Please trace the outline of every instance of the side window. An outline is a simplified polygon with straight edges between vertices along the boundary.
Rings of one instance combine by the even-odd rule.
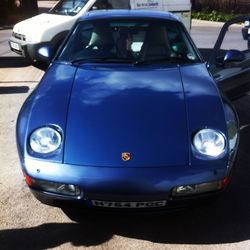
[[[130,0],[108,0],[111,5],[112,5],[113,9],[130,9]]]
[[[224,76],[225,77],[236,74],[241,73],[242,69],[250,67],[250,51],[248,47],[248,40],[243,32],[245,28],[244,29],[244,24],[240,23],[235,23],[229,26],[218,51],[215,58],[215,63],[211,69],[212,73],[216,78]]]
[[[247,17],[241,16],[226,22],[223,26],[216,43],[215,47],[209,60],[209,69],[211,73],[217,82],[220,89],[226,93],[229,98],[236,98],[250,91],[250,51],[248,45],[248,29],[246,26],[248,23]]]
[[[96,0],[95,4],[93,5],[92,10],[103,9],[130,9],[130,1],[128,0]]]
[[[79,27],[76,29],[75,30],[70,38],[69,42],[70,44],[74,44],[74,46],[71,46],[64,48],[63,52],[63,56],[61,56],[60,60],[69,60],[76,59],[80,58],[83,51],[88,45],[90,42],[93,31],[94,28],[92,24],[86,23],[86,25],[84,25],[81,27]]]
[[[177,58],[190,61],[195,61],[198,59],[187,37],[183,31],[180,27],[173,24],[169,25],[167,25],[167,35],[170,46],[171,51],[171,55],[173,58]]]
[[[228,30],[224,38],[223,42],[221,46],[221,49],[229,50],[230,49],[236,49],[240,51],[244,51],[248,49],[248,46],[247,39],[244,35],[243,31],[246,29],[242,23],[236,23],[232,25],[230,25]]]
[[[113,9],[113,6],[109,0],[96,0],[95,4],[93,5],[92,10],[96,10],[107,9]]]
[[[62,0],[58,2],[58,3],[54,8],[49,11],[50,13],[55,14],[66,15],[73,16],[80,12],[81,9],[85,6],[86,2],[87,1],[79,0]]]
[[[239,66],[243,63],[244,63],[244,59],[248,59],[246,58],[247,56],[250,60],[249,56],[249,52],[247,52],[248,48],[248,44],[247,40],[244,39],[242,32],[243,27],[242,23],[238,23],[231,25],[226,33],[220,48],[219,56],[218,54],[217,59],[218,65],[222,64],[224,68],[238,67]],[[225,58],[228,56],[226,54],[230,52],[230,51],[238,51],[234,53],[236,57],[237,56],[242,55],[242,59],[240,58],[233,60],[229,59],[228,62],[225,62]],[[233,56],[233,52],[232,52],[231,56]]]

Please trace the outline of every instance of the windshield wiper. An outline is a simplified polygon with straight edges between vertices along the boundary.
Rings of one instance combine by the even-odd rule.
[[[88,63],[99,62],[103,62],[104,59],[102,58],[77,58],[79,59],[74,59],[69,62],[72,64],[78,64],[76,65]]]
[[[134,62],[134,64],[135,66],[151,64],[156,63],[164,63],[171,64],[175,63],[179,64],[190,63],[194,62],[194,61],[187,59],[180,58],[176,57],[171,57],[169,58],[158,58],[145,60],[141,60]]]
[[[75,59],[70,61],[70,63],[74,65],[74,64],[78,65],[88,63],[131,63],[131,60],[120,58],[86,58],[82,59],[84,58],[78,58],[80,59]]]

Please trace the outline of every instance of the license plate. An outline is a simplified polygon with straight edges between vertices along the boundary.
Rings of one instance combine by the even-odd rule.
[[[10,42],[11,49],[12,48],[16,50],[20,50],[20,48],[19,44],[12,42]]]
[[[118,202],[108,201],[92,200],[92,205],[97,207],[116,208],[150,208],[163,207],[165,206],[167,202],[166,200],[156,201],[149,201],[131,202]]]

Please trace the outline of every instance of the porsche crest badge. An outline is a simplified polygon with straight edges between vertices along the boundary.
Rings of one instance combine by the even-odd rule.
[[[131,153],[127,152],[123,152],[121,156],[123,161],[129,161],[131,158]]]

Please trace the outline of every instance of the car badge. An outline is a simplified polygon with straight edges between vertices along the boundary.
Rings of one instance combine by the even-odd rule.
[[[127,152],[123,152],[122,155],[122,160],[125,161],[129,161],[131,158],[131,153]]]

